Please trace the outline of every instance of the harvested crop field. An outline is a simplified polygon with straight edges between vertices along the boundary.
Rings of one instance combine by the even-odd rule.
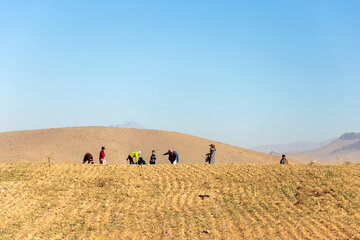
[[[225,164],[211,165],[153,165],[149,166],[57,164],[50,166],[43,164],[1,164],[0,169],[0,239],[360,239],[360,164],[354,164],[330,166],[308,165],[290,165],[286,166],[270,165]]]

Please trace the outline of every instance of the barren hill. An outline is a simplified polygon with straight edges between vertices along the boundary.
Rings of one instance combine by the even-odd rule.
[[[0,133],[0,163],[16,163],[26,161],[36,163],[47,162],[48,157],[54,163],[66,162],[81,163],[84,153],[88,152],[92,153],[96,162],[101,147],[105,145],[108,163],[126,163],[127,155],[132,151],[136,151],[141,150],[143,157],[147,162],[153,149],[157,152],[158,163],[168,163],[167,157],[162,155],[170,148],[175,150],[179,153],[180,163],[204,163],[204,156],[209,150],[209,144],[214,142],[209,140],[179,133],[155,130],[133,129],[124,129],[112,127],[74,127],[72,128],[64,128],[24,131]],[[215,143],[217,148],[216,157],[216,163],[279,163],[279,157],[269,155],[221,143]]]
[[[142,166],[116,165],[106,165],[55,164],[49,167],[45,164],[0,164],[0,239],[84,239],[88,240],[149,239],[360,239],[360,164],[328,166],[295,164],[286,166],[266,164],[229,164],[203,165],[195,164]]]
[[[360,133],[344,133],[341,137],[322,147],[314,150],[308,151],[291,152],[287,154],[292,157],[301,161],[312,160],[316,160],[322,163],[337,163],[338,158],[342,161],[360,162]]]

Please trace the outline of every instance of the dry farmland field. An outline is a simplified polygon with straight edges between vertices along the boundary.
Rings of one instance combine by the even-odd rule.
[[[164,165],[146,166],[106,165],[56,164],[52,165],[23,163],[25,164],[0,164],[0,239],[233,239],[360,239],[360,164],[347,164],[332,166],[308,165],[297,165],[281,166],[273,164],[264,165],[232,164],[204,165]]]

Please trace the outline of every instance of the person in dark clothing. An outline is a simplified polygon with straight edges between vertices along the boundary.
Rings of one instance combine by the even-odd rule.
[[[139,165],[146,165],[146,161],[141,157],[139,157],[139,159],[137,163]]]
[[[153,149],[152,154],[150,158],[150,164],[156,164],[156,160],[155,149],[154,151]]]
[[[205,157],[206,155],[205,162],[210,164],[210,153],[206,153]]]
[[[175,164],[179,163],[179,157],[177,152],[170,149],[169,149],[167,153],[163,154],[164,155],[169,155],[169,161],[172,163],[170,164]]]
[[[130,166],[131,165],[135,164],[132,156],[130,155],[129,154],[126,160],[129,161]]]
[[[288,164],[288,160],[286,159],[286,155],[282,155],[282,159],[280,160],[280,164]]]
[[[216,149],[214,144],[210,144],[210,152],[207,154],[205,155],[207,156],[206,161],[207,162],[210,164],[214,164],[215,162],[215,157]]]
[[[89,163],[87,164],[94,164],[93,156],[89,153],[86,153],[84,156],[83,160],[83,164],[87,162]]]

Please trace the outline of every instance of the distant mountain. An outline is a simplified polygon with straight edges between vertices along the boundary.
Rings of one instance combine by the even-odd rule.
[[[320,147],[324,146],[335,140],[337,138],[333,138],[318,142],[297,142],[285,144],[270,145],[266,145],[255,147],[251,149],[260,152],[268,153],[275,152],[280,154],[295,151],[307,151],[319,148]]]
[[[110,125],[110,127],[126,128],[142,129],[146,129],[147,128],[135,122],[131,121],[126,121],[128,122],[125,122],[121,124]]]
[[[346,133],[342,135],[339,139],[344,140],[349,140],[360,139],[360,133],[356,133],[352,132],[350,133]]]
[[[288,153],[288,155],[295,159],[305,161],[305,159],[310,160],[308,159],[316,160],[322,163],[335,163],[339,160],[342,162],[347,161],[356,162],[360,162],[360,133],[349,132],[351,133],[346,133],[341,136],[330,143],[326,145],[316,149],[308,151],[297,151]]]
[[[272,151],[268,154],[276,156],[281,156],[282,154]]]

